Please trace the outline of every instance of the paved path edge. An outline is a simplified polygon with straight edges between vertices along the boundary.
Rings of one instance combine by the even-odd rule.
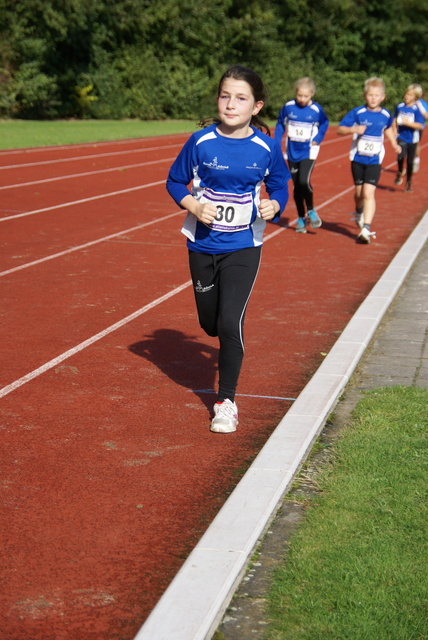
[[[316,372],[276,428],[256,458],[184,563],[137,634],[134,640],[209,640],[214,633],[245,571],[252,553],[261,535],[269,524],[296,474],[310,452],[312,446],[339,399],[380,323],[418,257],[428,238],[428,210],[367,297],[360,306]]]

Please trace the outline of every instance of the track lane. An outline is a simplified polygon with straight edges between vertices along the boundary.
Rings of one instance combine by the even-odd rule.
[[[205,337],[197,327],[192,294],[189,288],[2,398],[0,415],[8,461],[1,478],[10,528],[3,536],[5,553],[1,573],[6,587],[0,608],[10,638],[93,640],[97,638],[132,637],[196,540],[288,406],[321,361],[352,314],[428,205],[422,174],[415,182],[414,195],[393,187],[393,172],[383,174],[375,221],[379,239],[367,248],[355,244],[356,229],[348,214],[352,209],[352,189],[323,208],[324,227],[303,237],[289,229],[268,225],[261,270],[250,302],[246,327],[246,355],[238,392],[242,428],[230,438],[213,440],[207,426],[216,376],[216,341]],[[108,242],[109,260],[101,246],[73,255],[75,282],[88,301],[113,288],[121,302],[120,282],[126,271],[123,261],[138,273],[138,255],[130,249],[137,238],[132,234],[124,247],[121,242]],[[159,261],[159,246],[165,238],[162,227],[154,227],[144,250],[155,247],[149,278],[166,266],[171,270],[160,282],[170,284],[175,269],[188,276],[184,244],[177,227],[171,228],[164,258]],[[330,173],[314,172],[316,200],[321,203],[351,186],[348,160],[339,171],[335,167],[333,193]],[[17,329],[12,357],[24,363],[28,353],[19,349],[21,336]],[[94,326],[110,307],[101,303],[88,325]],[[49,314],[49,300],[39,279],[40,306]],[[33,341],[47,318],[42,316],[34,324]],[[121,282],[134,287],[138,298],[138,278],[126,278]],[[295,218],[294,204],[290,203],[284,221]],[[61,282],[61,260],[51,263]],[[65,297],[61,311],[67,315],[71,306]],[[64,333],[72,343],[77,332]],[[26,270],[27,278],[42,267]],[[48,330],[39,347],[47,346]],[[14,318],[29,312],[22,307]],[[46,268],[44,279],[53,278]],[[16,282],[24,272],[10,278]],[[78,314],[75,328],[81,330]]]

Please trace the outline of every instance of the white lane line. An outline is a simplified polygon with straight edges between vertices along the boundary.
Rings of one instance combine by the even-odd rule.
[[[127,165],[120,165],[110,168],[59,176],[26,182],[17,183],[0,186],[0,190],[5,190],[41,184],[87,176],[94,175],[123,170],[152,165],[161,164],[165,162],[171,162],[175,160],[175,156],[158,160],[157,160]],[[349,154],[343,154],[316,164],[317,167],[327,164],[343,157],[345,157]]]
[[[101,174],[115,171],[119,172],[123,170],[140,167],[160,164],[166,162],[171,162],[176,159],[174,157],[134,164],[126,165],[121,165],[111,168],[79,173],[71,174],[49,178],[27,182],[11,184],[2,186],[0,186],[0,190],[4,190],[17,188],[34,185],[75,178]]]
[[[179,144],[172,144],[163,146],[142,148],[136,149],[119,151],[82,156],[75,156],[67,158],[61,158],[50,160],[10,165],[0,166],[0,170],[15,169],[25,167],[32,167],[51,164],[56,164],[74,161],[83,161],[89,159],[95,159],[105,157],[111,157],[121,155],[125,155],[137,153],[143,153],[147,151],[154,151],[173,148],[182,146]]]
[[[0,397],[2,397],[48,370],[55,366],[59,363],[78,352],[127,323],[180,292],[191,285],[190,280],[185,283],[168,294],[156,300],[130,315],[84,342],[54,359],[30,373],[0,390]],[[322,204],[324,206],[350,191],[354,189],[354,185],[350,187]],[[272,233],[267,235],[264,240],[265,242],[274,237],[285,230],[285,226]],[[394,166],[395,161],[386,167]]]
[[[59,209],[100,199],[111,197],[155,186],[162,184],[165,184],[165,180],[166,179],[122,190],[107,193],[78,200],[68,202],[53,206],[30,211],[3,218],[0,218],[0,222],[2,222],[14,219],[28,216],[57,209]]]
[[[316,162],[314,169],[316,169],[316,168],[324,165],[329,163],[334,160],[337,160],[342,158],[349,157],[349,152],[347,152],[347,153],[336,156],[334,158],[325,160],[320,162]]]
[[[133,231],[170,218],[181,212],[178,212],[125,230],[69,249],[51,255],[44,258],[21,265],[2,272],[0,272],[0,277],[41,263],[88,247],[93,245]],[[332,198],[326,201],[317,207],[319,210],[350,191],[355,187],[352,186],[341,192]],[[274,237],[288,228],[296,222],[296,220],[289,222],[288,227],[281,227],[264,237],[264,242]],[[11,217],[20,217],[19,216],[13,216]]]
[[[181,209],[180,211],[150,221],[104,237],[86,243],[39,259],[7,270],[0,273],[0,277],[10,274],[29,267],[38,265],[45,262],[89,247],[115,238],[166,220],[176,216],[182,213]]]
[[[10,384],[0,389],[0,398],[5,396],[21,386],[49,370],[56,366],[60,363],[101,339],[130,322],[189,287],[193,283],[189,280],[166,294],[160,297],[107,328],[69,350],[65,352],[36,369]]]

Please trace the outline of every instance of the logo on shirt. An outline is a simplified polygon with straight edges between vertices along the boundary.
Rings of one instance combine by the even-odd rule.
[[[215,157],[214,158],[210,163],[203,162],[203,165],[215,170],[224,170],[229,169],[229,165],[222,165],[218,163],[218,159],[219,158]]]
[[[262,168],[258,166],[256,162],[254,162],[253,165],[249,166],[248,165],[245,167],[246,169],[261,170]]]
[[[195,291],[199,293],[203,293],[207,292],[213,288],[214,286],[214,284],[208,285],[210,286],[203,287],[200,281],[199,279],[195,287]]]

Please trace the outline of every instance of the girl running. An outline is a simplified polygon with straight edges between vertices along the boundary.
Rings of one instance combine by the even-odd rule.
[[[217,96],[218,118],[203,130],[191,135],[171,167],[167,181],[168,192],[179,206],[188,211],[182,231],[187,238],[190,268],[200,325],[209,336],[218,336],[220,345],[218,366],[219,372],[219,389],[210,431],[221,433],[235,432],[238,422],[238,411],[235,401],[235,394],[244,353],[243,330],[245,312],[259,267],[264,229],[267,221],[278,221],[288,199],[288,182],[290,175],[278,146],[262,129],[269,130],[258,115],[264,104],[265,92],[261,78],[253,70],[234,64],[225,72],[220,81]],[[263,181],[270,199],[261,199],[260,192]],[[192,181],[192,189],[187,188]]]
[[[315,85],[311,78],[305,77],[298,80],[295,85],[296,96],[282,107],[275,130],[275,138],[282,149],[282,139],[286,131],[286,156],[294,185],[294,198],[298,214],[296,231],[300,233],[306,233],[306,213],[311,227],[316,228],[320,227],[322,222],[314,207],[313,190],[310,180],[312,171],[319,152],[319,146],[324,138],[329,125],[329,121],[322,107],[312,100],[316,90]]]

